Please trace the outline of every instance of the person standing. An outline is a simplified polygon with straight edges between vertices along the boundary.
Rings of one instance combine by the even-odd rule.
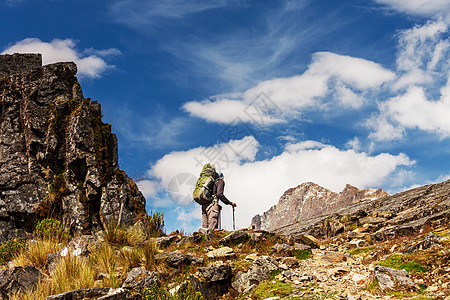
[[[207,239],[211,238],[215,229],[217,228],[218,223],[218,219],[220,212],[219,200],[225,204],[230,205],[236,208],[237,204],[228,200],[224,194],[224,189],[225,185],[223,172],[217,173],[213,188],[213,196],[211,203],[202,205],[202,228],[207,230]]]

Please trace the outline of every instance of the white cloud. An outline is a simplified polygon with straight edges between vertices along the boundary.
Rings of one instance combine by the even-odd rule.
[[[55,39],[50,42],[44,42],[36,38],[28,38],[14,44],[3,51],[2,54],[25,53],[41,53],[42,55],[44,65],[58,62],[63,62],[72,61],[76,63],[78,68],[78,75],[81,77],[97,78],[109,68],[113,68],[115,66],[108,65],[104,58],[113,55],[121,54],[119,50],[113,48],[104,50],[95,50],[91,48],[86,50],[87,56],[80,52],[76,48],[76,43],[71,39],[59,40],[61,39]]]
[[[152,178],[158,179],[163,187],[166,188],[175,204],[183,206],[189,206],[192,202],[192,197],[193,187],[203,165],[208,162],[215,164],[218,170],[225,170],[232,164],[238,164],[244,161],[253,161],[260,145],[253,137],[249,136],[239,140],[232,140],[228,142],[208,147],[200,147],[185,151],[172,152],[166,155],[155,163],[147,174]]]
[[[227,165],[218,159],[214,161],[220,170],[224,172],[226,184],[225,195],[232,201],[237,203],[236,214],[237,227],[248,227],[253,216],[266,210],[276,203],[285,190],[307,181],[311,181],[336,191],[341,191],[348,182],[360,188],[373,187],[379,187],[387,178],[391,178],[402,166],[408,166],[414,163],[404,154],[393,155],[384,153],[374,156],[349,150],[341,150],[333,146],[314,141],[306,141],[289,145],[285,148],[283,153],[266,160],[255,161],[256,153],[260,144],[252,137],[242,139],[207,148],[201,147],[186,151],[172,152],[156,162],[149,172],[151,176],[161,183],[170,192],[168,185],[178,174],[191,174],[196,178],[205,160],[198,163],[199,159],[204,158],[202,153],[222,151],[230,155]],[[180,187],[183,192],[176,194],[172,194],[181,205],[190,204],[192,191],[192,186]],[[231,229],[231,210],[228,206],[223,208],[223,220],[225,228]],[[238,153],[229,150],[235,148],[238,144],[247,145],[242,152]],[[194,205],[199,212],[200,206]]]
[[[442,90],[442,97],[437,101],[431,101],[427,99],[425,92],[422,88],[416,87],[412,87],[404,94],[393,98],[382,104],[386,115],[380,118],[388,117],[391,122],[386,126],[391,126],[392,130],[418,129],[432,133],[437,133],[443,138],[450,137],[450,82]],[[389,136],[378,132],[384,128],[377,127],[377,132],[374,137],[378,134],[386,137],[385,139],[389,140]]]
[[[148,199],[156,196],[159,190],[160,190],[160,186],[154,181],[148,180],[141,180],[137,182],[137,187],[138,185],[139,189],[145,198]]]
[[[355,137],[347,142],[346,145],[347,148],[350,149],[354,150],[355,152],[359,152],[361,149],[361,143],[358,137],[355,136]]]
[[[235,94],[233,99],[226,99],[226,95],[213,97],[215,101],[207,100],[200,102],[187,102],[183,108],[193,115],[209,121],[224,123],[231,123],[238,117],[244,122],[259,123],[252,118],[248,117],[245,110],[250,106],[256,108],[262,107],[254,100],[263,95],[267,98],[265,109],[261,109],[263,118],[269,118],[275,112],[275,118],[263,125],[269,125],[281,122],[281,116],[286,119],[297,117],[303,111],[309,109],[322,109],[324,97],[331,92],[336,91],[337,104],[346,107],[359,108],[363,103],[362,97],[359,93],[379,87],[384,83],[393,80],[395,76],[392,72],[371,61],[325,52],[313,54],[313,61],[306,72],[301,75],[287,78],[280,78],[264,81],[240,94]]]
[[[416,26],[410,29],[400,32],[399,37],[398,53],[397,58],[397,68],[398,72],[403,74],[393,87],[396,89],[404,88],[415,84],[432,83],[434,78],[440,70],[448,70],[448,53],[450,46],[448,39],[442,39],[443,34],[447,32],[448,26],[440,20],[436,22],[429,22],[422,26]]]
[[[397,70],[400,75],[398,80],[392,85],[393,96],[384,101],[378,103],[379,112],[371,117],[365,124],[373,129],[368,138],[378,141],[388,141],[402,138],[409,129],[417,129],[438,135],[442,138],[450,137],[450,122],[448,116],[450,112],[449,56],[450,52],[450,44],[447,34],[448,26],[441,21],[434,21],[402,31],[399,35],[399,50],[397,60]]]
[[[397,11],[413,15],[417,15],[431,17],[436,17],[441,16],[448,19],[450,12],[450,2],[447,0],[390,0],[374,0],[377,2]]]

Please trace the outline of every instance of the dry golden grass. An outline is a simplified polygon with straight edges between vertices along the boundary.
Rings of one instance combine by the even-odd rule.
[[[25,249],[14,256],[13,261],[14,265],[19,266],[33,265],[34,266],[41,269],[45,268],[47,264],[47,258],[48,254],[51,254],[59,251],[63,246],[52,240],[28,240],[26,249]]]
[[[105,243],[100,246],[91,256],[91,262],[94,267],[97,274],[102,274],[102,285],[115,288],[120,287],[122,283],[122,279],[129,268],[128,263],[124,260],[120,259],[120,255],[116,251],[110,244]],[[125,265],[120,265],[120,262],[125,263]]]
[[[52,279],[51,284],[53,293],[60,293],[81,288],[89,288],[94,286],[94,277],[95,273],[93,268],[88,259],[84,257],[68,255],[61,258],[56,264],[55,269],[52,274]]]
[[[150,240],[146,242],[145,241],[143,248],[143,256],[144,256],[143,260],[143,264],[146,269],[150,271],[152,271],[156,270],[156,261],[155,257],[157,253],[157,248],[156,244],[154,240]]]

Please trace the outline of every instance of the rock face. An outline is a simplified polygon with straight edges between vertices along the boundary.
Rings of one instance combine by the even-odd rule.
[[[300,184],[295,188],[288,189],[281,197],[278,203],[262,215],[255,216],[252,220],[252,224],[257,229],[267,230],[271,231],[277,228],[294,223],[299,220],[322,215],[328,213],[333,210],[347,204],[367,200],[372,200],[384,197],[389,195],[383,190],[368,189],[360,190],[348,184],[343,191],[338,194],[311,182]]]
[[[118,148],[116,136],[110,132],[111,126],[102,122],[102,116],[100,104],[84,97],[80,86],[75,76],[77,69],[75,63],[58,63],[36,68],[36,56],[16,56],[14,60],[23,62],[14,68],[10,66],[13,59],[0,56],[0,95],[0,242],[22,236],[31,231],[36,218],[52,217],[62,220],[64,225],[74,233],[89,232],[101,229],[106,223],[113,222],[124,224],[132,224],[139,215],[145,213],[145,200],[135,184],[118,166]]]

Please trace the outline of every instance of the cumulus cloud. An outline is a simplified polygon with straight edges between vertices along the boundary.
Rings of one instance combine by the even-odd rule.
[[[348,182],[360,188],[380,186],[384,180],[393,176],[404,166],[408,166],[414,163],[404,154],[393,155],[385,153],[374,155],[369,155],[363,152],[358,153],[353,150],[341,150],[333,146],[314,141],[306,141],[287,145],[282,153],[267,160],[255,160],[256,154],[261,145],[252,137],[246,137],[240,140],[236,140],[210,147],[201,147],[185,151],[173,152],[164,156],[147,172],[166,189],[170,192],[173,188],[171,184],[175,178],[182,177],[175,193],[171,193],[174,201],[181,206],[187,206],[191,204],[193,184],[188,182],[189,175],[193,177],[194,183],[201,170],[203,163],[207,162],[204,153],[220,153],[215,160],[211,160],[220,171],[224,172],[226,184],[225,193],[230,200],[237,203],[236,218],[238,227],[244,227],[249,226],[252,216],[263,212],[276,203],[285,190],[307,181],[311,181],[336,191],[341,191]],[[226,228],[231,229],[231,209],[224,207],[223,214],[223,223]],[[238,144],[242,147],[240,151],[236,151]],[[185,213],[179,218],[184,219]],[[223,153],[228,157],[224,159]],[[200,207],[196,205],[198,212]]]
[[[307,109],[321,109],[325,103],[325,96],[334,91],[338,105],[345,107],[359,108],[363,103],[363,91],[380,87],[383,83],[393,80],[395,76],[392,72],[373,62],[363,59],[326,52],[322,52],[313,54],[313,59],[307,71],[301,75],[287,78],[280,78],[264,81],[240,94],[236,94],[230,99],[225,96],[216,96],[212,99],[199,102],[194,101],[186,103],[183,108],[194,116],[210,121],[225,123],[230,123],[238,116],[242,122],[259,123],[254,119],[248,116],[248,110],[257,109],[260,113],[261,118],[273,121],[267,122],[263,125],[270,125],[282,122],[284,118],[296,117]],[[261,95],[265,100],[260,103]]]
[[[44,65],[58,62],[63,62],[72,61],[76,63],[78,68],[78,73],[79,77],[97,78],[108,69],[115,67],[106,63],[105,58],[114,55],[120,54],[120,51],[114,48],[102,50],[96,50],[91,48],[80,52],[76,47],[75,41],[71,39],[59,40],[61,39],[55,39],[50,42],[44,42],[36,38],[27,38],[12,45],[3,51],[2,54],[25,53],[41,53],[42,55]]]

